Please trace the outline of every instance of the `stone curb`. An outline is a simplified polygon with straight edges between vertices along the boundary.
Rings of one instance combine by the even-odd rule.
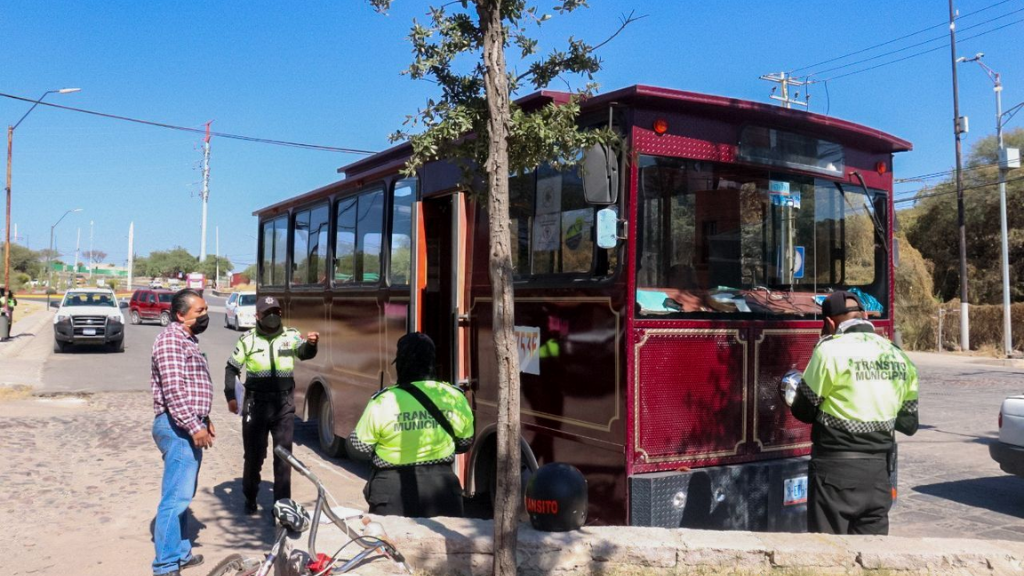
[[[518,574],[524,575],[757,574],[801,575],[822,574],[928,574],[989,575],[1020,574],[1024,569],[1024,543],[994,540],[946,539],[711,531],[634,527],[589,527],[569,533],[542,533],[522,524],[519,529]],[[492,521],[454,518],[412,519],[393,517],[372,517],[383,525],[390,539],[419,575],[483,575],[491,573],[493,525]],[[307,542],[305,533],[287,539],[277,574],[299,576]],[[348,540],[335,526],[323,525],[318,536],[318,551],[332,553]],[[376,576],[404,573],[395,565],[382,558],[363,566],[353,573]],[[348,558],[355,554],[351,546],[340,557]]]

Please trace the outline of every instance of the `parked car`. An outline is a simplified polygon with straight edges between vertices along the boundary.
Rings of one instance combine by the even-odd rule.
[[[145,321],[159,321],[162,326],[166,326],[170,321],[170,308],[174,292],[167,290],[157,290],[141,289],[134,292],[129,303],[129,315],[131,323],[137,325]]]
[[[236,292],[231,294],[228,299],[225,306],[225,326],[234,330],[254,328],[256,324],[255,312],[256,294],[255,290],[248,292]]]
[[[990,454],[1004,472],[1024,477],[1024,395],[1017,395],[1006,398],[1002,404],[999,416],[999,440],[989,445]]]
[[[97,288],[70,289],[58,305],[57,301],[50,304],[58,309],[53,321],[54,329],[54,351],[58,353],[65,352],[68,346],[81,344],[102,345],[115,352],[124,352],[124,319],[121,309],[128,306],[128,302],[119,302],[112,290]]]
[[[151,279],[149,287],[152,289],[161,289],[166,287],[163,279],[158,277]]]

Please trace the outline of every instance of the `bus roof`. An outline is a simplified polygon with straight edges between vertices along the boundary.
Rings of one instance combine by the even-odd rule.
[[[794,131],[806,131],[875,153],[893,153],[913,150],[910,142],[873,128],[825,115],[740,99],[645,85],[636,85],[593,96],[581,105],[581,113],[595,112],[613,103],[677,113],[691,112],[739,123],[752,123]],[[401,168],[411,152],[411,144],[405,142],[341,167],[337,171],[343,176],[342,180],[257,210],[253,214],[258,215],[301,203],[337,189],[358,186]],[[568,102],[572,95],[567,92],[542,90],[516,100],[517,105],[526,110],[536,109],[551,103],[559,104]]]

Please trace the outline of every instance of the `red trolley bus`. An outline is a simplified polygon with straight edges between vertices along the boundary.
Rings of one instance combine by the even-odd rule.
[[[515,268],[515,315],[521,367],[524,477],[539,464],[558,460],[578,467],[588,479],[592,523],[785,531],[804,529],[809,428],[793,419],[776,391],[781,376],[791,368],[803,369],[820,334],[820,302],[832,289],[858,289],[880,333],[893,331],[892,153],[911,150],[911,143],[870,128],[826,116],[723,97],[637,85],[588,99],[582,107],[581,126],[612,125],[625,144],[604,176],[609,193],[599,206],[589,201],[578,172],[542,168],[511,178],[512,249]],[[460,170],[451,162],[427,163],[413,179],[399,174],[411,150],[406,143],[346,166],[343,180],[257,211],[259,222],[259,291],[281,299],[288,325],[321,332],[321,354],[296,368],[299,416],[317,420],[322,448],[337,455],[371,394],[394,381],[393,358],[398,337],[415,328],[430,334],[438,346],[439,377],[463,386],[477,415],[477,442],[459,466],[467,496],[482,496],[493,490],[497,389],[492,347],[486,199],[460,188]],[[567,101],[566,93],[541,92],[519,100],[524,110]]]

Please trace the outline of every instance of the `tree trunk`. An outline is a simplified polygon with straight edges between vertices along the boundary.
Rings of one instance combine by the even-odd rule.
[[[489,270],[493,299],[493,334],[498,380],[497,475],[494,517],[494,554],[493,573],[500,576],[515,575],[518,520],[521,505],[520,448],[520,397],[518,357],[514,336],[514,310],[510,235],[508,173],[508,135],[511,120],[508,83],[504,51],[504,35],[500,12],[501,0],[478,0],[477,7],[483,38],[483,57],[486,69],[484,80],[489,113],[488,122],[488,158],[485,168],[488,178],[490,245]]]

